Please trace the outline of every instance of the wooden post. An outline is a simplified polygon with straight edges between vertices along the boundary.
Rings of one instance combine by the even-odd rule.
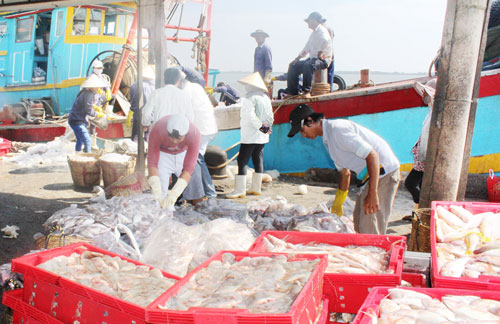
[[[429,207],[433,200],[442,200],[455,201],[457,197],[469,122],[469,117],[474,91],[474,85],[484,23],[488,0],[448,0],[438,72],[438,79],[428,144],[428,148],[419,206],[422,208]]]
[[[491,4],[492,0],[487,0],[487,9],[485,12],[481,42],[476,68],[476,73],[474,85],[473,100],[469,116],[469,120],[463,161],[459,186],[457,197],[457,201],[463,201],[465,198],[466,189],[468,180],[468,173],[472,140],[476,114],[478,97],[484,53],[487,41],[487,36],[489,17]]]
[[[137,92],[139,97],[138,104],[137,116],[135,116],[139,125],[138,130],[138,152],[136,164],[136,170],[144,174],[145,172],[145,164],[144,139],[142,127],[142,108],[144,100],[143,95],[143,78],[142,73],[143,69],[143,65],[142,32],[142,22],[143,20],[141,16],[142,12],[141,7],[141,2],[142,1],[138,0],[137,5],[138,28],[137,31],[137,57],[138,63],[137,70],[138,76],[137,80],[138,84]]]
[[[165,24],[164,1],[152,0],[142,0],[144,16],[143,17],[143,25],[151,32],[149,40],[149,50],[153,51],[153,55],[155,64],[155,70],[156,88],[164,87],[164,72],[167,67],[168,56]]]

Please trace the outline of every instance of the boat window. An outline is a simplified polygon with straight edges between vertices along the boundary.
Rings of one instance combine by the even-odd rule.
[[[117,15],[117,20],[118,24],[117,28],[117,32],[116,36],[121,37],[125,37],[126,23],[126,16],[124,15],[119,15],[118,17]]]
[[[73,26],[72,35],[84,35],[85,33],[86,12],[87,10],[83,8],[77,8],[73,18]]]
[[[64,31],[65,24],[64,17],[64,12],[62,11],[57,12],[56,23],[55,36],[58,37],[62,35]]]
[[[16,24],[16,43],[25,42],[29,42],[32,40],[32,36],[33,32],[32,33],[34,17],[32,16],[30,17],[21,19],[17,19]]]
[[[0,39],[4,37],[7,33],[7,22],[0,22]]]
[[[100,35],[101,33],[101,25],[103,14],[103,10],[97,9],[91,9],[90,12],[89,30],[88,34],[91,35]]]
[[[115,19],[116,21],[116,16],[110,16],[106,15],[105,18],[105,26],[104,35],[108,35],[111,36],[115,35],[115,30],[116,26]]]

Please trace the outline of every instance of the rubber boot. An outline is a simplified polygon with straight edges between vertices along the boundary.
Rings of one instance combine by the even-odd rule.
[[[263,175],[263,173],[254,173],[252,179],[251,187],[250,188],[247,192],[247,194],[254,195],[260,195],[261,193],[261,187]]]
[[[226,195],[227,200],[228,199],[243,198],[246,196],[246,175],[236,175],[235,178],[235,187],[232,193]]]

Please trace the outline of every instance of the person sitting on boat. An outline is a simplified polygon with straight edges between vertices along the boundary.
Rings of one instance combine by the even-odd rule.
[[[333,46],[334,32],[332,28],[328,25],[326,23],[322,23],[322,24],[327,30],[330,36],[332,44],[332,57],[331,62],[327,69],[327,83],[330,84],[330,92],[334,91],[333,90],[334,78],[334,53]]]
[[[292,137],[300,132],[303,138],[313,139],[322,135],[324,145],[340,174],[340,180],[331,211],[339,216],[343,216],[343,204],[347,197],[350,180],[351,170],[356,172],[358,179],[362,181],[361,191],[356,200],[353,216],[356,233],[385,234],[394,199],[396,194],[400,178],[399,161],[385,140],[370,130],[349,120],[336,119],[328,121],[322,113],[317,113],[309,106],[304,103],[295,107],[289,115],[291,127],[287,137]]]
[[[302,95],[306,97],[310,96],[313,75],[316,70],[327,69],[332,60],[332,41],[328,30],[322,25],[326,20],[317,12],[312,12],[306,20],[309,28],[313,30],[304,48],[294,60],[290,64],[288,70],[287,93],[291,95],[298,95],[298,85],[299,75],[303,74],[303,91]],[[306,60],[302,58],[307,57]]]
[[[287,81],[288,77],[288,73],[285,73],[278,76],[272,78],[271,81]],[[285,98],[288,93],[287,94],[287,89],[279,89],[277,94],[277,98],[280,100]],[[299,76],[298,89],[299,93],[302,92],[303,87],[302,89],[303,80],[302,75]]]
[[[207,146],[216,137],[218,130],[217,123],[214,112],[214,108],[204,89],[200,84],[188,81],[186,76],[186,79],[181,79],[180,88],[184,91],[188,93],[191,100],[194,113],[194,120],[193,122],[198,129],[201,135],[201,140],[200,149],[198,157],[196,169],[199,169],[199,173],[195,172],[192,176],[194,177],[199,175],[202,189],[205,197],[215,198],[217,195],[213,182],[204,158]],[[188,186],[188,190],[192,186],[196,188],[197,182],[192,180]]]
[[[240,150],[237,160],[238,168],[238,173],[235,177],[235,186],[234,191],[225,197],[231,199],[245,197],[247,193],[255,195],[260,195],[261,191],[261,186],[264,168],[263,161],[264,145],[269,142],[269,136],[272,131],[271,127],[274,121],[274,119],[271,102],[268,96],[267,88],[259,73],[254,71],[254,73],[238,81],[245,86],[247,92],[246,96],[242,100],[242,105],[240,113],[240,125],[241,129]],[[251,156],[255,171],[253,175],[250,190],[246,192],[246,182],[247,166]]]
[[[415,204],[414,209],[418,209],[420,193],[421,189],[425,166],[424,162],[425,162],[430,126],[430,122],[432,113],[437,78],[433,78],[424,84],[415,81],[414,88],[416,91],[422,98],[425,104],[430,108],[423,122],[421,133],[417,141],[411,150],[414,157],[413,165],[412,169],[409,173],[404,182],[405,186],[412,196],[413,200]]]
[[[272,56],[271,49],[265,41],[269,35],[261,29],[257,29],[257,30],[249,35],[255,39],[258,45],[255,49],[254,56],[254,72],[258,72],[267,85],[271,80],[272,66]]]
[[[75,151],[79,153],[82,149],[82,144],[84,148],[84,152],[89,153],[92,151],[91,143],[91,139],[88,128],[88,121],[89,117],[95,117],[102,118],[105,113],[96,111],[94,107],[96,104],[96,94],[98,90],[106,85],[104,81],[96,75],[93,74],[86,79],[82,84],[82,88],[72,106],[68,119],[68,123],[74,133],[76,138]]]
[[[214,90],[214,92],[221,93],[221,95],[218,102],[222,102],[227,106],[237,103],[240,99],[240,95],[238,91],[229,85],[224,83],[225,82],[219,82]]]
[[[201,136],[196,126],[183,115],[174,114],[165,116],[158,120],[152,128],[149,139],[148,146],[148,171],[149,177],[148,182],[151,186],[153,195],[163,208],[173,209],[173,207],[189,183],[197,161],[201,140]],[[169,190],[170,179],[173,174],[177,175],[177,180],[174,186]]]
[[[154,90],[150,97],[142,109],[142,125],[147,127],[153,124],[166,115],[178,114],[186,116],[189,121],[194,121],[194,115],[191,101],[188,94],[178,88],[183,73],[177,68],[174,67],[165,69],[164,78],[165,86],[158,89]]]
[[[131,138],[133,141],[137,141],[138,135],[140,130],[140,126],[138,122],[137,112],[139,111],[139,102],[138,83],[137,81],[132,84],[130,88],[130,102],[131,104],[129,113],[126,122],[129,127],[132,120],[132,133]],[[142,90],[143,94],[143,105],[148,102],[151,95],[155,89],[155,72],[150,66],[146,66],[144,69],[142,74],[143,76]],[[149,134],[150,127],[148,127],[144,134],[144,138],[147,142]]]
[[[202,74],[196,70],[188,67],[180,66],[180,70],[185,74],[185,79],[189,81],[189,82],[196,83],[202,86],[203,87],[205,87],[205,80]]]
[[[110,87],[109,77],[103,75],[103,71],[104,67],[102,61],[96,59],[93,63],[92,66],[92,74],[96,75],[100,78],[106,83],[105,87],[98,89],[100,90],[96,93],[99,95],[99,104],[98,105],[102,107],[104,104],[112,100],[113,98]]]

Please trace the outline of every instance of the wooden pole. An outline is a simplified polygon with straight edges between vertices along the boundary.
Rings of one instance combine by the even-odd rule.
[[[457,197],[469,122],[469,115],[473,97],[476,72],[481,40],[488,0],[448,0],[438,72],[438,79],[428,144],[428,148],[422,187],[419,204],[421,208],[430,207],[432,200],[440,200],[455,201]]]
[[[476,114],[478,97],[484,53],[487,41],[487,36],[488,26],[491,4],[492,0],[487,0],[487,9],[484,14],[485,15],[481,40],[481,45],[479,50],[479,54],[476,67],[476,72],[474,84],[473,99],[469,116],[469,121],[465,146],[459,187],[457,196],[457,200],[461,201],[465,200],[465,196],[468,179],[468,173],[473,134],[475,123],[475,118]]]
[[[138,75],[137,81],[138,85],[137,91],[139,96],[137,116],[136,117],[139,126],[138,129],[138,154],[136,164],[136,170],[144,174],[145,172],[145,161],[144,140],[142,124],[142,108],[144,100],[143,95],[143,78],[142,73],[143,69],[143,65],[142,32],[142,22],[143,20],[141,16],[142,12],[141,7],[141,1],[139,0],[137,2],[137,15],[138,19],[137,40],[137,47],[138,69],[137,71]]]

